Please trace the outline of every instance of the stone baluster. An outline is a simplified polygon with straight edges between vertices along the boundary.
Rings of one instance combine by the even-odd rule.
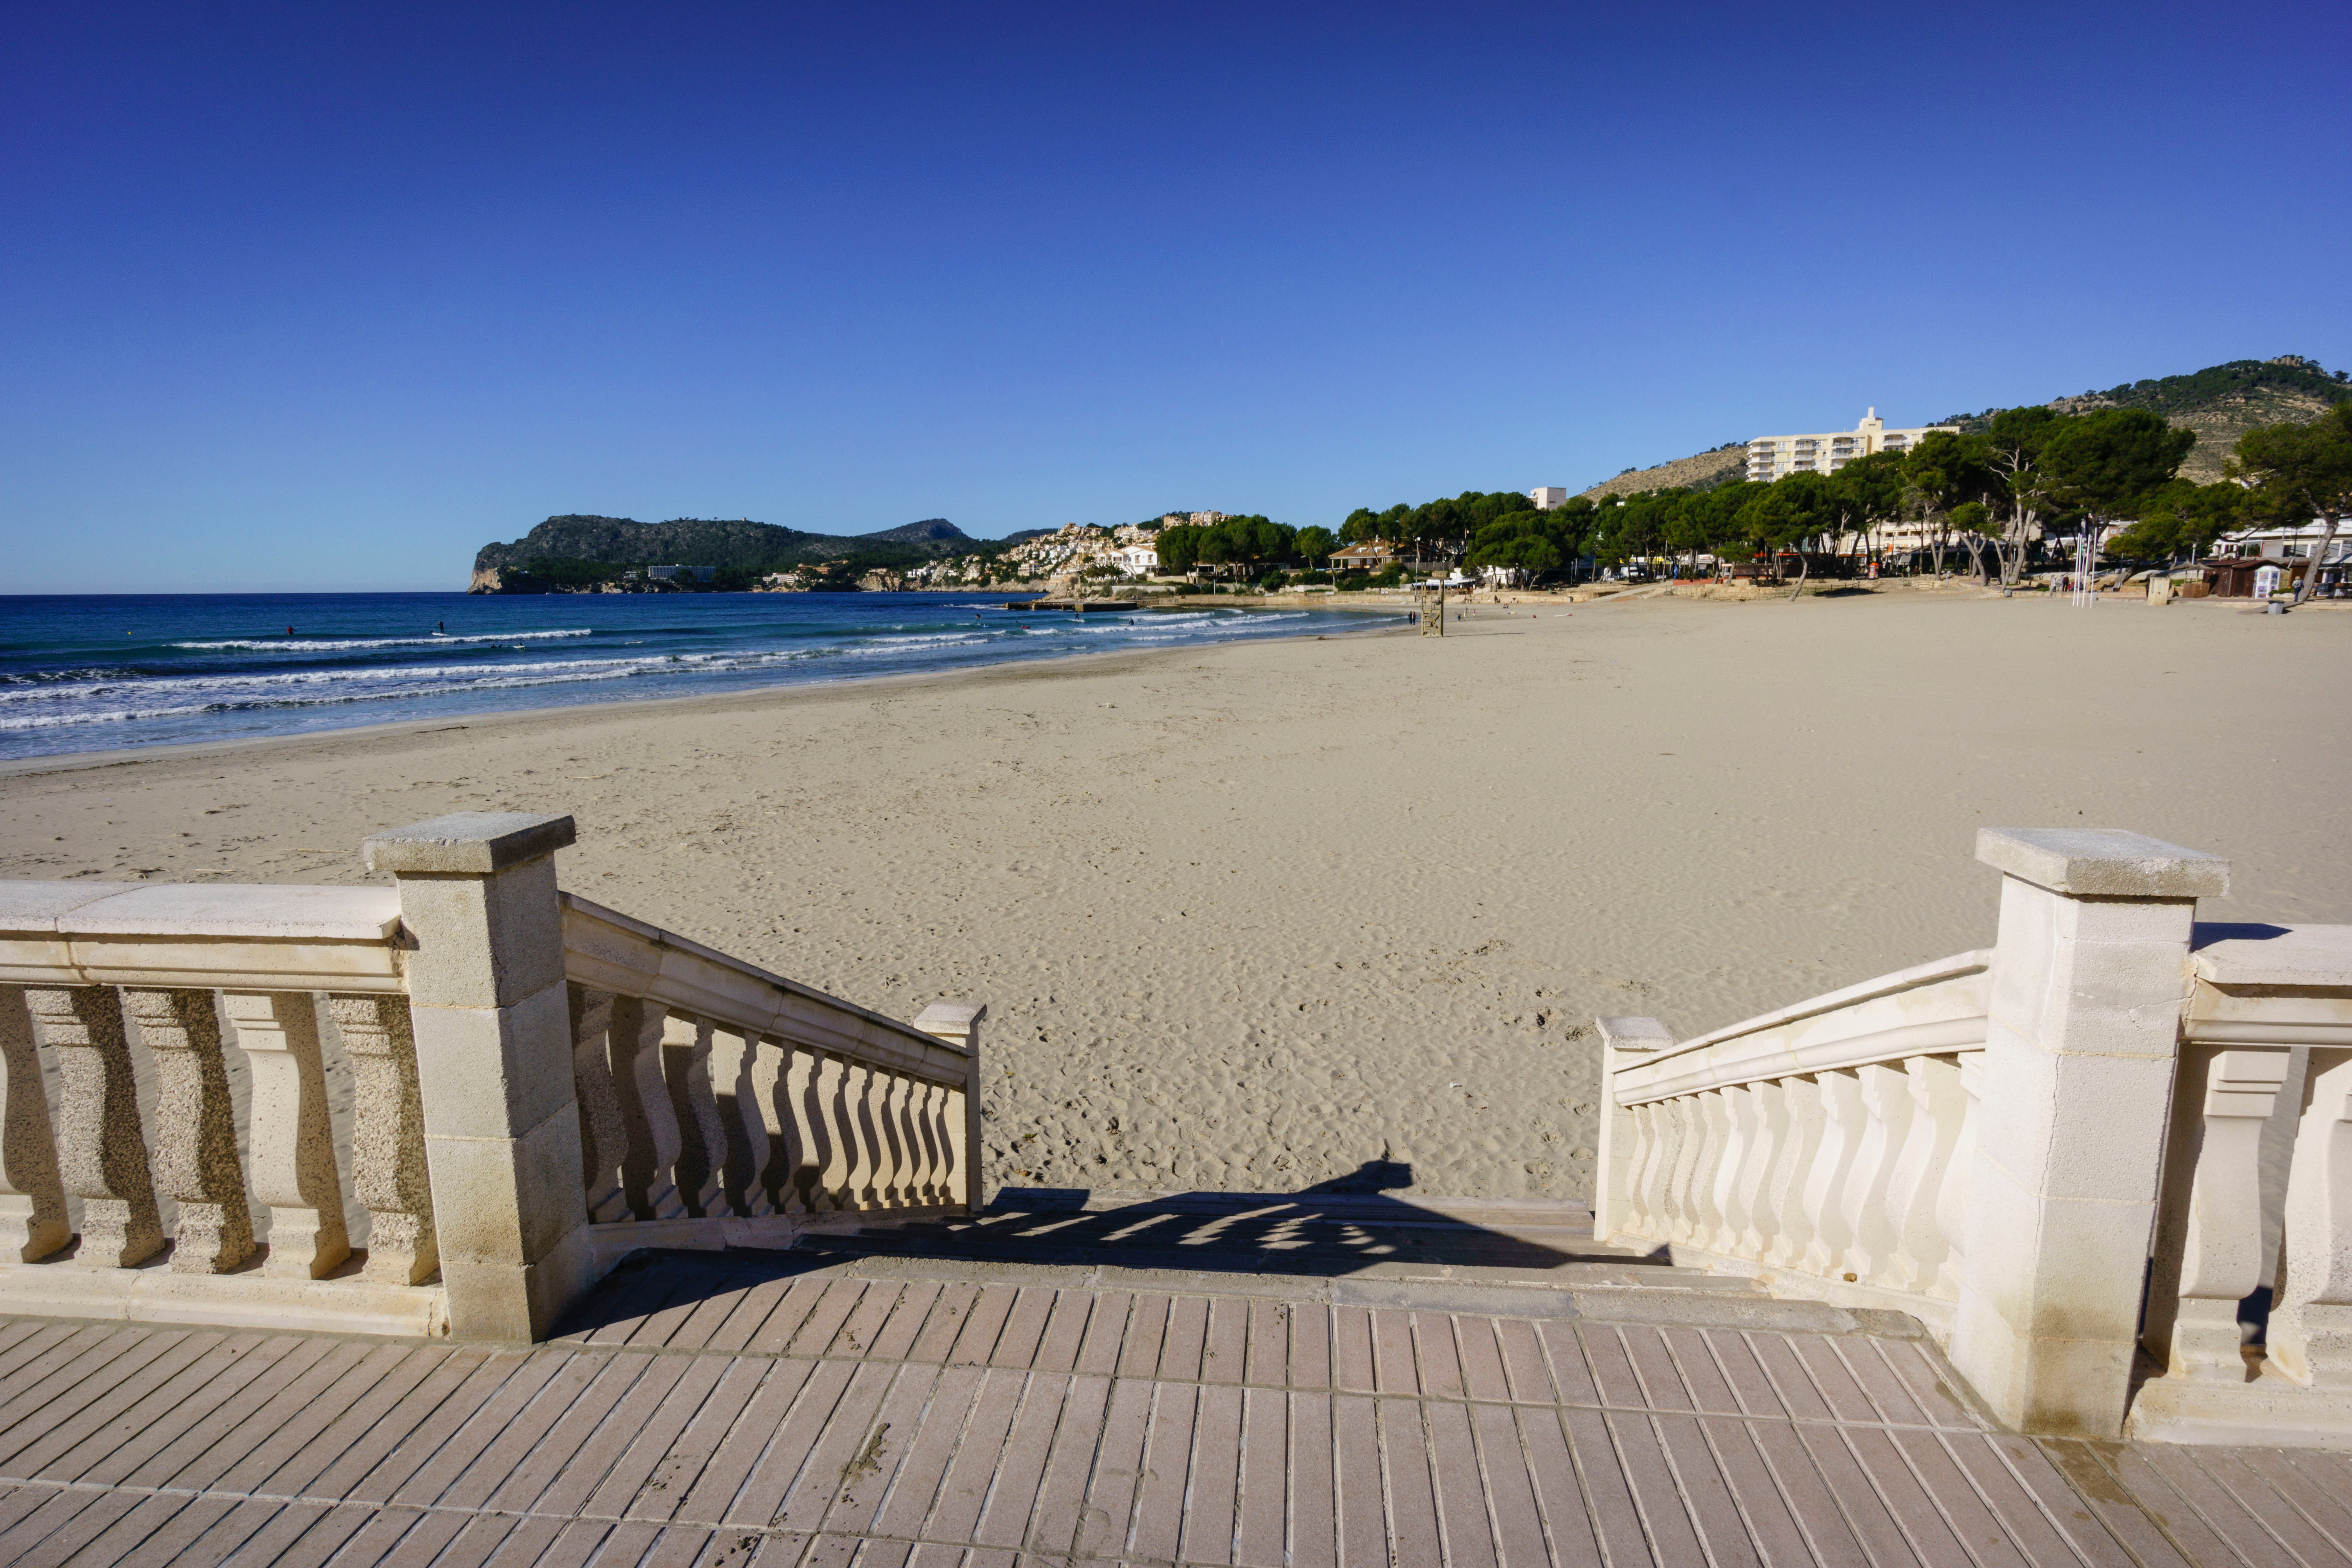
[[[78,1268],[128,1268],[160,1252],[164,1243],[120,998],[111,986],[60,988],[28,987],[25,994],[35,1039],[58,1063],[60,1079],[57,1144],[61,1180],[67,1193],[82,1200],[81,1241],[73,1261]]]
[[[2352,1388],[2352,1050],[2313,1047],[2306,1068],[2304,1108],[2293,1155],[2285,1199],[2282,1294],[2269,1319],[2269,1357],[2284,1374],[2305,1384],[2333,1389]]]
[[[1811,1076],[1780,1079],[1777,1086],[1787,1125],[1764,1186],[1764,1204],[1773,1216],[1773,1230],[1760,1260],[1771,1268],[1796,1267],[1805,1257],[1814,1234],[1805,1198],[1807,1186],[1826,1130],[1827,1120],[1818,1082]]]
[[[342,1176],[338,1163],[316,1004],[307,992],[229,993],[221,999],[252,1074],[249,1132],[252,1185],[256,1198],[268,1206],[268,1247],[261,1270],[267,1278],[322,1279],[350,1258]],[[187,1210],[183,1206],[180,1246],[187,1241]]]
[[[56,1252],[71,1239],[72,1227],[41,1059],[22,986],[0,986],[0,1263],[30,1263]]]
[[[2136,835],[2105,830],[1982,830],[1977,857],[2004,872],[1990,991],[1983,1102],[1970,1177],[1962,1277],[1949,1349],[1951,1361],[1999,1420],[2021,1431],[2112,1439],[2121,1434],[2138,1340],[2152,1227],[2189,979],[2189,951],[2196,899],[2227,891],[2227,861]]]
[[[663,1071],[662,1045],[668,1014],[663,1006],[644,998],[615,997],[609,1031],[611,1072],[628,1140],[623,1183],[629,1207],[639,1221],[683,1218],[688,1211],[675,1175],[683,1141]]]
[[[1927,1294],[1941,1300],[1958,1300],[1967,1247],[1969,1191],[1975,1160],[1983,1079],[1983,1051],[1961,1052],[1957,1058],[1961,1102],[1958,1131],[1935,1199],[1936,1224],[1945,1249]]]
[[[2263,1128],[2273,1111],[2289,1064],[2288,1048],[2232,1048],[2194,1044],[2183,1047],[2158,1207],[2141,1342],[2173,1375],[2242,1383],[2249,1375],[2238,1319],[2241,1301],[2263,1282],[2265,1256],[2260,1159]],[[2277,1353],[2279,1321],[2274,1313],[2273,1344]]]
[[[1748,1085],[1730,1085],[1717,1092],[1718,1112],[1724,1122],[1722,1144],[1717,1153],[1709,1205],[1716,1217],[1712,1237],[1706,1244],[1711,1251],[1736,1256],[1749,1221],[1739,1178],[1760,1142],[1758,1108]]]
[[[1670,1161],[1664,1173],[1663,1205],[1664,1222],[1656,1238],[1665,1243],[1687,1242],[1698,1221],[1689,1196],[1692,1177],[1705,1140],[1696,1097],[1684,1095],[1662,1102],[1669,1126]]]
[[[904,1072],[891,1074],[886,1108],[886,1119],[894,1150],[889,1181],[881,1196],[886,1205],[898,1209],[912,1205],[918,1163],[917,1146],[908,1115],[908,1101],[915,1084]]]
[[[814,1212],[824,1161],[820,1123],[815,1110],[815,1076],[818,1066],[818,1055],[804,1047],[785,1043],[787,1058],[779,1085],[783,1112],[782,1126],[786,1135],[785,1176],[780,1186],[782,1207],[789,1215]]]
[[[1945,1057],[1920,1057],[1906,1062],[1906,1085],[1911,1101],[1909,1124],[1888,1188],[1887,1218],[1895,1239],[1892,1253],[1876,1275],[1877,1282],[1899,1290],[1925,1292],[1936,1278],[1948,1247],[1938,1224],[1937,1201],[1964,1119],[1965,1106],[1957,1060]]]
[[[1735,1180],[1735,1199],[1740,1216],[1740,1226],[1727,1250],[1740,1258],[1760,1261],[1771,1244],[1778,1220],[1770,1205],[1769,1180],[1790,1129],[1789,1112],[1783,1086],[1775,1079],[1747,1085],[1745,1100],[1751,1124],[1741,1164]]]
[[[135,1023],[155,1065],[158,1090],[156,1114],[150,1133],[150,1166],[157,1196],[171,1198],[178,1205],[172,1267],[174,1272],[219,1273],[231,1271],[253,1257],[257,1246],[238,1147],[235,1112],[214,994],[210,990],[124,988],[123,1010]]]
[[[811,1194],[811,1208],[816,1212],[837,1212],[850,1207],[847,1184],[854,1155],[848,1143],[849,1123],[844,1099],[845,1058],[829,1051],[821,1055],[814,1071],[811,1097],[812,1119],[821,1142],[821,1160]]]
[[[710,1061],[713,1029],[709,1020],[673,1012],[667,1021],[661,1042],[660,1061],[671,1109],[681,1136],[675,1169],[676,1184],[690,1216],[701,1218],[727,1217],[730,1212],[722,1189],[729,1146],[711,1084]]]
[[[1688,1199],[1693,1221],[1686,1240],[1693,1247],[1714,1250],[1723,1217],[1716,1204],[1717,1184],[1730,1129],[1721,1089],[1709,1089],[1692,1098],[1700,1138],[1700,1149],[1689,1178]]]
[[[464,812],[374,837],[362,847],[370,868],[397,879],[403,927],[414,943],[405,968],[441,1268],[453,1338],[514,1342],[541,1339],[597,1273],[582,1187],[582,1128],[574,1084],[562,926],[553,854],[575,838],[571,817]]]
[[[889,1100],[895,1074],[878,1067],[871,1072],[866,1088],[866,1123],[873,1129],[875,1158],[866,1201],[870,1206],[890,1207],[903,1152],[898,1141],[898,1130],[889,1115]]]
[[[849,1146],[849,1172],[842,1180],[842,1208],[873,1208],[875,1171],[882,1161],[882,1143],[875,1133],[873,1111],[873,1068],[854,1057],[842,1074],[842,1134]]]
[[[1639,1137],[1632,1218],[1634,1236],[1652,1240],[1664,1240],[1670,1230],[1667,1188],[1675,1156],[1675,1124],[1669,1102],[1647,1101],[1633,1109]]]
[[[1852,1280],[1869,1281],[1889,1264],[1900,1236],[1889,1209],[1890,1187],[1908,1127],[1912,1104],[1906,1073],[1900,1064],[1874,1063],[1860,1067],[1855,1072],[1864,1120],[1863,1133],[1841,1200],[1841,1218],[1848,1237],[1843,1258],[1843,1272]]]
[[[927,1207],[938,1205],[939,1145],[937,1124],[942,1097],[940,1085],[930,1079],[915,1079],[910,1089],[909,1118],[916,1158],[909,1191],[913,1206]]]
[[[616,1000],[613,994],[575,984],[567,985],[567,1002],[572,1041],[572,1075],[581,1123],[583,1191],[586,1211],[591,1223],[617,1223],[631,1217],[623,1178],[629,1145],[627,1125],[612,1070],[609,1036]]]
[[[981,1078],[980,1026],[986,1017],[986,1006],[941,1002],[929,1005],[914,1022],[917,1028],[964,1053],[967,1077],[947,1120],[953,1166],[948,1179],[954,1184],[946,1202],[960,1205],[977,1215],[985,1203],[984,1173],[981,1161],[982,1101]]]
[[[1822,1137],[1804,1190],[1804,1206],[1811,1236],[1800,1265],[1811,1274],[1829,1275],[1838,1272],[1853,1235],[1843,1210],[1845,1194],[1865,1131],[1868,1114],[1862,1102],[1860,1080],[1852,1069],[1837,1069],[1814,1074],[1826,1120]]]
[[[438,1268],[438,1251],[425,1142],[425,1123],[409,1006],[403,997],[371,995],[331,995],[328,1006],[353,1074],[352,1186],[370,1216],[369,1245],[362,1279],[404,1286],[422,1283]]]
[[[761,1218],[775,1212],[768,1193],[772,1152],[769,1119],[773,1113],[768,1096],[762,1093],[762,1079],[773,1078],[774,1050],[761,1051],[759,1033],[730,1029],[715,1033],[711,1056],[711,1079],[720,1120],[726,1132],[727,1159],[721,1193],[734,1215]],[[763,1058],[771,1065],[763,1076],[761,1066]]]
[[[1617,1103],[1616,1074],[1649,1059],[1656,1051],[1673,1044],[1671,1035],[1656,1018],[1601,1016],[1595,1019],[1601,1044],[1601,1076],[1594,1202],[1595,1238],[1601,1241],[1621,1231],[1642,1236],[1655,1220],[1644,1211],[1645,1191],[1643,1178],[1648,1157],[1654,1152],[1654,1139],[1643,1125],[1643,1110],[1630,1110]]]

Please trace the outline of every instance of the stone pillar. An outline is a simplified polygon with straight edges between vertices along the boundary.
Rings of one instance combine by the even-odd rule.
[[[2126,1410],[2189,975],[2188,958],[2196,899],[2226,891],[2228,861],[2120,830],[1979,830],[1977,857],[2003,872],[1983,1072],[1982,1108],[1968,1187],[1968,1210],[1951,1360],[2000,1420],[2024,1432],[2110,1439],[2119,1436]]]
[[[570,816],[463,812],[373,837],[362,847],[369,868],[395,876],[411,952],[406,971],[436,1237],[454,1338],[522,1342],[541,1338],[593,1278],[560,919],[552,852],[575,841]]]
[[[72,1228],[40,1057],[22,986],[0,986],[0,1264],[30,1263],[55,1252],[71,1241]]]
[[[942,1002],[929,1005],[914,1022],[917,1028],[967,1054],[961,1123],[948,1130],[956,1166],[952,1178],[961,1191],[946,1194],[949,1203],[960,1202],[975,1215],[984,1205],[984,1184],[982,1154],[982,1093],[979,1027],[986,1016],[986,1007]]]
[[[1656,1018],[1601,1016],[1595,1018],[1602,1047],[1593,1210],[1593,1240],[1605,1243],[1626,1227],[1630,1219],[1634,1179],[1633,1161],[1639,1141],[1633,1113],[1615,1104],[1614,1075],[1621,1067],[1633,1066],[1674,1043],[1670,1031]]]

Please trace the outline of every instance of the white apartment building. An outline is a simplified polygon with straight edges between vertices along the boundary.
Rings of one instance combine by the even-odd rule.
[[[1553,486],[1536,487],[1528,493],[1535,508],[1541,510],[1557,510],[1565,506],[1569,494],[1564,488]]]
[[[1748,442],[1746,478],[1752,481],[1773,481],[1797,472],[1832,473],[1855,458],[1879,451],[1905,452],[1933,430],[1952,430],[1952,426],[1929,426],[1887,429],[1873,406],[1853,431],[1759,437]]]

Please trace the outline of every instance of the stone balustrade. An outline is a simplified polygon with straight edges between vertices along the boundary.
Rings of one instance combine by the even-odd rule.
[[[1613,1108],[1601,1131],[1603,1174],[1595,1215],[1615,1241],[1664,1244],[1678,1262],[1731,1268],[1777,1287],[1847,1304],[1900,1308],[1949,1332],[1965,1238],[1958,1226],[1975,1130],[1971,1086],[1979,1072],[1986,1031],[1990,953],[1977,951],[1877,979],[1677,1045],[1654,1019],[1600,1019]]]
[[[787,1246],[806,1230],[897,1223],[979,1204],[978,1031],[984,1009],[938,1003],[911,1025],[894,1022],[557,889],[552,855],[573,839],[570,818],[467,813],[370,838],[364,856],[395,888],[141,886],[75,882],[0,882],[0,1311],[516,1341],[541,1338],[568,1304],[628,1251],[648,1247]]]
[[[1596,1233],[1689,1264],[1752,1276],[1776,1293],[1904,1310],[1920,1318],[1995,1415],[2029,1432],[2204,1441],[2315,1441],[2352,1447],[2352,928],[2195,925],[2195,900],[2227,890],[2227,861],[2124,832],[1985,830],[1978,857],[2004,872],[1995,946],[1890,974],[1678,1044],[1656,1019],[1601,1019],[1604,1088]]]

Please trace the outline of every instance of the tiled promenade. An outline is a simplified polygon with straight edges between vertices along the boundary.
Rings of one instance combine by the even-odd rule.
[[[26,1320],[0,1321],[0,1563],[877,1564],[1215,1563],[1308,1568],[1320,1564],[2317,1564],[2352,1562],[2352,1462],[2334,1454],[2043,1444],[1990,1431],[1953,1395],[1933,1348],[1886,1322],[1711,1288],[1682,1289],[1668,1272],[1562,1261],[1551,1289],[1417,1278],[1188,1272],[838,1252],[643,1258],[612,1280],[565,1340],[530,1350]]]

